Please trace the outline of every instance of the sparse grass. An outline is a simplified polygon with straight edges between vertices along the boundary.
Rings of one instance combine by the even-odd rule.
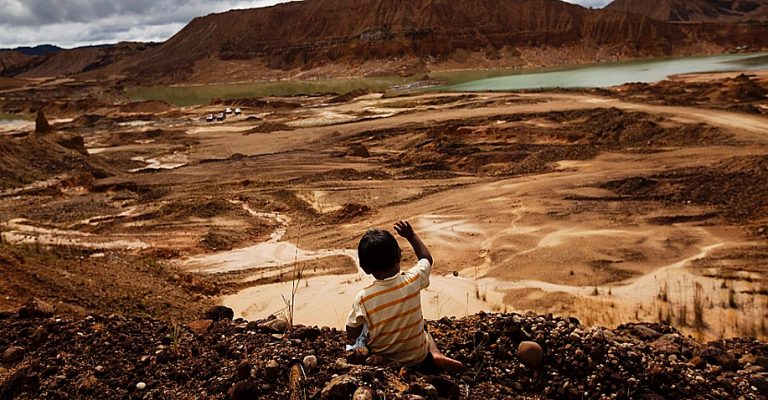
[[[170,347],[173,353],[177,355],[180,353],[180,342],[181,330],[179,322],[174,322],[172,326],[171,335],[171,345]]]

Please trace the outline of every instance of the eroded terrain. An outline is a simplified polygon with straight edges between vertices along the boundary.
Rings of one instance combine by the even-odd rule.
[[[365,94],[215,101],[211,105],[179,108],[163,103],[123,103],[74,114],[60,103],[50,114],[53,133],[34,134],[30,128],[7,131],[0,138],[3,154],[0,198],[1,260],[9,266],[9,285],[0,286],[0,306],[11,309],[31,295],[56,300],[75,312],[110,311],[110,302],[88,300],[102,282],[111,281],[116,304],[146,304],[136,311],[162,317],[184,317],[202,303],[221,302],[249,320],[285,311],[287,302],[294,302],[294,322],[341,327],[354,294],[370,279],[357,271],[354,248],[361,233],[371,227],[389,228],[398,219],[410,219],[436,257],[433,283],[422,299],[427,319],[467,315],[478,311],[529,310],[575,316],[588,324],[614,325],[630,321],[663,321],[707,338],[740,335],[766,336],[768,305],[768,186],[768,121],[762,113],[768,101],[751,95],[733,109],[731,96],[698,96],[689,102],[663,101],[646,93],[655,89],[644,87],[625,93],[433,93],[405,96]],[[205,116],[223,111],[224,107],[241,108],[243,113],[220,122],[205,122]]]

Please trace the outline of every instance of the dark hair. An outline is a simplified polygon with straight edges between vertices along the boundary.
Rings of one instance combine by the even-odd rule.
[[[396,239],[392,234],[384,230],[368,230],[360,240],[358,247],[358,255],[361,268],[367,273],[381,272],[386,271],[394,266],[400,261],[401,251]]]

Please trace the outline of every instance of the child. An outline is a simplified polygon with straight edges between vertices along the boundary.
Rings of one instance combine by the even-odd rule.
[[[439,370],[458,371],[464,368],[462,363],[447,357],[438,350],[433,339],[425,329],[420,300],[420,291],[429,286],[429,277],[433,261],[430,252],[407,221],[398,221],[394,227],[395,231],[410,243],[418,259],[414,267],[402,273],[400,269],[401,251],[396,239],[391,233],[383,230],[369,230],[361,239],[358,246],[358,252],[361,268],[377,280],[357,294],[347,321],[347,335],[349,340],[353,342],[367,329],[368,333],[367,345],[370,351],[392,360],[427,371]]]

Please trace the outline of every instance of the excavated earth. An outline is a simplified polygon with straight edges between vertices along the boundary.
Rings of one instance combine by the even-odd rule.
[[[33,123],[0,131],[0,267],[0,351],[0,398],[348,398],[358,386],[368,386],[387,398],[435,397],[430,384],[447,398],[765,398],[766,346],[768,311],[768,129],[765,74],[686,77],[655,84],[586,91],[519,93],[350,93],[256,99],[214,99],[205,106],[178,107],[164,102],[131,102],[120,88],[101,91],[96,83],[73,81],[21,81],[2,91],[2,112],[34,113],[44,101],[52,132],[34,132]],[[422,295],[425,316],[441,348],[467,364],[467,372],[438,379],[415,374],[375,359],[343,361],[341,326],[353,296],[368,280],[357,268],[353,253],[361,233],[371,227],[388,228],[399,219],[409,219],[437,258],[430,287]],[[536,340],[545,350],[543,368],[523,367],[515,352],[522,340]],[[295,323],[329,329],[300,327],[286,334],[275,316],[287,316],[286,298],[295,300]],[[57,314],[22,311],[18,309],[33,296],[53,305]],[[194,321],[216,304],[231,307],[234,321],[210,313],[210,322]],[[243,110],[223,121],[205,122],[205,117],[231,107]],[[318,367],[294,368],[310,353],[318,357]],[[404,264],[415,261],[404,246]],[[340,379],[323,395],[334,374]]]

